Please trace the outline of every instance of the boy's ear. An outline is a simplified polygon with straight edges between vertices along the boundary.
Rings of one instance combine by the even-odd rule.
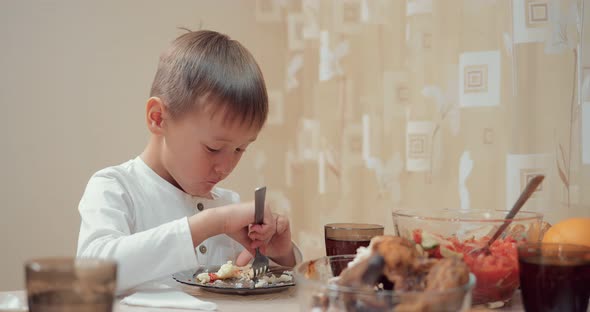
[[[147,102],[146,107],[146,118],[147,126],[149,130],[152,134],[159,135],[163,134],[163,123],[164,119],[163,117],[165,110],[164,105],[162,101],[159,97],[150,97]]]

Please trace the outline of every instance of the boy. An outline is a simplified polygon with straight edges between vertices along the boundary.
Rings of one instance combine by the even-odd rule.
[[[233,259],[237,265],[246,265],[257,246],[278,265],[293,266],[301,256],[292,243],[288,219],[272,214],[267,205],[263,225],[252,225],[254,217],[254,203],[240,203],[237,193],[214,186],[232,172],[249,144],[255,140],[267,117],[268,103],[266,89],[262,74],[252,55],[239,43],[222,34],[211,31],[188,32],[177,38],[161,56],[146,107],[146,123],[151,134],[149,142],[140,156],[123,164],[101,170],[91,177],[79,205],[81,221],[77,255],[81,257],[97,257],[112,258],[118,261],[118,291],[124,290],[152,280],[168,276],[178,271],[193,269],[200,265],[222,264]]]

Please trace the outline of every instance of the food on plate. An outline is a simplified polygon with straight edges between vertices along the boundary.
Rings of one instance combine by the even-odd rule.
[[[543,237],[543,242],[548,243],[563,243],[590,246],[590,218],[570,218],[559,222],[550,227],[545,233]]]
[[[217,280],[221,280],[233,278],[239,278],[240,276],[247,277],[250,269],[247,267],[239,267],[234,265],[231,260],[226,263],[222,265],[217,272],[212,273],[208,272],[198,274],[196,277],[201,283],[206,283],[213,282]]]
[[[196,275],[194,280],[203,285],[212,285],[221,287],[254,288],[283,285],[283,284],[292,283],[293,279],[292,275],[290,271],[285,271],[278,276],[274,274],[269,273],[255,280],[251,265],[241,267],[234,265],[232,261],[228,261],[219,268],[217,272],[204,272]]]
[[[404,297],[398,302],[390,302],[379,296],[365,296],[344,292],[341,299],[345,302],[346,311],[377,311],[386,310],[391,311],[390,307],[394,306],[393,311],[456,311],[461,309],[466,291],[457,293],[444,291],[460,288],[468,284],[469,280],[469,269],[464,262],[456,258],[430,259],[417,248],[413,242],[407,239],[395,236],[386,235],[374,237],[368,247],[360,247],[355,257],[341,273],[338,277],[333,278],[329,283],[349,289],[353,288],[368,293],[394,290],[393,294],[407,293],[408,297]],[[329,306],[331,301],[330,294],[321,294],[317,296],[316,307],[323,311],[331,311],[338,308]],[[307,273],[313,275],[315,271]]]
[[[480,253],[470,254],[471,250],[483,246],[491,237],[485,236],[477,240],[473,237],[460,241],[456,236],[445,237],[427,232],[420,229],[415,229],[412,234],[413,240],[424,252],[428,257],[437,259],[454,258],[462,259],[476,277],[477,282],[473,294],[473,303],[490,303],[510,300],[514,292],[519,287],[519,277],[516,241],[513,237],[522,237],[521,232],[525,230],[517,225],[507,231],[507,235],[494,241],[490,247],[490,254]]]

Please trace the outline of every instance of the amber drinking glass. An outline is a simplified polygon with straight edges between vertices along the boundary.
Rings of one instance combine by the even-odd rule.
[[[590,247],[578,245],[542,243],[530,243],[518,246],[518,251],[520,278],[521,292],[524,306],[526,311],[544,312],[555,311],[587,312],[590,290]]]
[[[30,260],[25,263],[26,287],[29,312],[74,312],[112,312],[115,295],[117,270],[116,262],[107,260],[84,258],[44,258]]]

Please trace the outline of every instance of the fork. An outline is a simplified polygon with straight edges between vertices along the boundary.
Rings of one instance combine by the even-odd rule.
[[[265,186],[255,189],[255,224],[263,224],[264,213],[265,199],[266,187]],[[252,267],[255,279],[266,274],[269,264],[269,259],[259,251],[259,248],[255,248],[255,255]]]

